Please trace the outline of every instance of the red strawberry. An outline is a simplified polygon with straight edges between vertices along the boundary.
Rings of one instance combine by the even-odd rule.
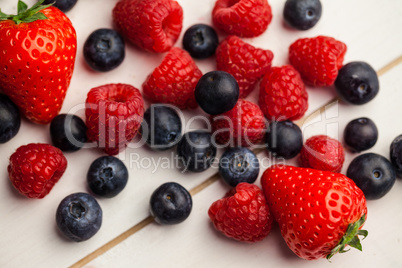
[[[271,8],[267,0],[217,0],[212,12],[213,24],[219,29],[229,34],[232,34],[244,37],[255,37],[261,35],[267,28],[272,19],[272,15]]]
[[[289,51],[289,59],[291,63],[300,73],[307,84],[315,86],[329,86],[334,84],[338,74],[338,70],[342,67],[344,58],[347,48],[345,44],[330,37],[323,36],[319,36],[314,38],[309,38],[299,39],[290,46]]]
[[[269,50],[260,49],[246,43],[236,36],[230,36],[221,42],[216,51],[217,69],[228,72],[235,77],[239,85],[239,89],[240,93],[239,98],[244,98],[248,96],[254,88],[259,79],[270,69],[273,57],[273,53]]]
[[[305,88],[305,86],[298,72],[290,65],[286,65],[281,67],[273,67],[263,78],[260,85],[259,106],[268,120],[275,121],[296,120],[302,117],[305,113],[308,107],[308,94]]]
[[[56,183],[57,183],[65,171],[67,166],[67,160],[64,156],[61,150],[48,144],[32,144],[34,143],[19,147],[12,155],[11,154],[8,170],[9,177],[14,187],[22,194],[29,198],[42,198],[48,194]]]
[[[47,124],[60,112],[73,72],[77,47],[76,32],[70,21],[65,14],[55,7],[41,6],[42,0],[26,11],[27,6],[20,1],[18,13],[16,16],[0,14],[0,38],[1,42],[0,55],[0,84],[2,89],[20,109],[28,119],[36,123]]]
[[[147,78],[143,85],[143,95],[155,103],[166,103],[174,105],[181,109],[194,108],[198,106],[196,102],[194,93],[196,85],[202,74],[189,54],[185,51],[177,47],[173,47],[165,57],[162,62]]]
[[[135,45],[142,49],[153,52],[166,52],[174,45],[178,38],[182,29],[183,11],[178,2],[171,0],[122,0],[118,2],[113,10],[113,20],[118,30]]]
[[[325,257],[330,258],[337,252],[344,252],[347,245],[357,248],[361,251],[361,246],[358,235],[367,236],[367,231],[359,229],[364,225],[367,213],[366,199],[362,191],[357,187],[353,181],[342,174],[282,165],[284,166],[272,166],[265,171],[261,179],[263,190],[273,217],[278,223],[283,237],[290,249],[301,258],[312,260]]]
[[[108,84],[91,89],[88,94],[86,101],[86,115],[87,135],[89,140],[96,141],[99,147],[104,149],[107,154],[112,155],[118,154],[134,137],[137,133],[143,118],[144,110],[144,103],[140,91],[136,88],[130,85],[124,84]]]
[[[225,197],[213,203],[208,210],[208,214],[216,229],[228,237],[241,241],[250,242],[256,242],[262,240],[270,233],[272,222],[272,218],[262,191],[259,187],[253,184],[244,183],[240,183],[233,189],[227,193]]]

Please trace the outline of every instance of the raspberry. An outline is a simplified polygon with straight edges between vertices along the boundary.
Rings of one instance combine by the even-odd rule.
[[[347,48],[345,44],[330,37],[323,36],[319,36],[314,38],[309,38],[299,39],[290,46],[289,51],[289,58],[290,62],[300,73],[306,83],[313,86],[329,86],[334,84],[338,74],[338,70],[342,67],[343,61]]]
[[[258,105],[243,99],[239,99],[235,107],[231,110],[225,113],[211,117],[213,133],[217,142],[224,145],[248,147],[259,143],[263,140],[265,133],[265,123],[264,116]]]
[[[341,171],[345,157],[344,150],[340,142],[325,135],[317,135],[308,139],[303,146],[300,155],[300,163],[302,167],[334,172],[338,173]]]
[[[166,52],[172,47],[177,40],[182,29],[183,13],[182,7],[176,1],[170,0],[120,0],[113,9],[113,20],[118,30],[131,42],[142,49],[153,52]]]
[[[275,121],[296,120],[302,117],[308,108],[308,94],[305,88],[305,86],[298,72],[290,65],[286,65],[281,67],[273,67],[263,78],[260,84],[259,106],[268,120]]]
[[[239,98],[244,98],[248,96],[254,88],[259,79],[270,69],[273,57],[273,53],[269,50],[260,49],[246,43],[236,36],[229,36],[219,45],[216,51],[217,69],[227,72],[235,77],[239,85],[239,89],[240,93]]]
[[[12,155],[11,154],[8,170],[9,177],[14,187],[23,195],[29,198],[36,198],[40,199],[46,196],[50,192],[53,187],[59,180],[67,168],[67,160],[61,150],[48,144],[36,144],[33,143],[19,147]]]
[[[272,15],[271,8],[267,0],[217,0],[212,13],[213,24],[219,29],[229,34],[237,35],[243,37],[255,37],[261,35],[267,28],[272,19]]]
[[[214,227],[228,237],[241,241],[250,242],[255,242],[260,241],[266,237],[270,232],[272,223],[272,218],[265,198],[261,189],[256,185],[245,183],[240,183],[233,189],[227,193],[225,197],[214,202],[210,207],[208,211],[208,214],[213,223]]]
[[[202,74],[189,54],[185,51],[177,47],[173,47],[165,57],[162,62],[147,78],[143,85],[143,95],[155,103],[166,103],[174,105],[182,109],[191,108],[195,108],[198,106],[196,102],[194,93],[195,87]]]
[[[96,141],[99,147],[104,149],[107,154],[112,155],[118,154],[119,150],[124,148],[128,142],[132,140],[136,134],[142,121],[144,112],[144,103],[140,91],[136,88],[130,85],[124,84],[108,84],[91,89],[87,95],[85,112],[86,116],[87,136],[90,141]]]

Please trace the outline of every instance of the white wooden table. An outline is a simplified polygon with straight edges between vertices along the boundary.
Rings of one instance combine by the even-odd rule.
[[[200,174],[188,173],[183,174],[173,166],[158,167],[150,161],[174,157],[174,151],[155,153],[145,148],[130,148],[119,155],[129,169],[130,177],[126,189],[114,199],[98,199],[104,214],[102,229],[93,237],[84,243],[75,243],[66,240],[58,233],[55,222],[55,212],[60,200],[72,192],[87,192],[86,173],[91,162],[102,154],[99,150],[87,149],[66,155],[69,165],[64,175],[47,197],[41,200],[30,200],[19,195],[11,186],[6,171],[9,156],[21,145],[33,142],[50,142],[48,126],[35,125],[24,119],[19,134],[7,144],[0,145],[0,214],[0,267],[87,267],[252,267],[346,267],[402,267],[401,253],[402,249],[402,181],[398,179],[391,191],[380,200],[368,202],[368,219],[365,226],[370,234],[363,242],[363,253],[353,249],[349,253],[336,255],[331,264],[324,260],[310,262],[297,258],[287,247],[276,224],[269,236],[261,242],[253,244],[245,244],[228,239],[214,231],[206,213],[210,204],[224,195],[229,188],[218,179],[216,166]],[[282,18],[283,0],[270,0],[274,18],[267,31],[261,37],[246,40],[256,46],[271,49],[275,55],[273,65],[287,64],[288,46],[298,38],[328,35],[345,42],[348,48],[344,63],[356,60],[366,61],[379,72],[381,86],[380,93],[374,100],[363,106],[354,106],[337,102],[327,105],[337,97],[333,88],[308,88],[310,106],[305,118],[298,122],[304,131],[304,139],[316,134],[325,134],[342,139],[343,129],[349,121],[361,116],[370,117],[379,127],[379,141],[370,151],[389,157],[389,145],[396,136],[402,133],[402,105],[402,0],[323,0],[323,16],[315,28],[305,32],[290,30],[284,26]],[[120,67],[108,73],[96,73],[88,69],[83,61],[82,48],[87,36],[96,29],[112,27],[111,11],[117,0],[79,0],[77,4],[68,14],[78,33],[78,52],[75,71],[62,111],[83,115],[82,105],[91,87],[114,82],[128,83],[140,88],[145,78],[159,63],[163,56],[142,52],[131,46],[127,46],[126,59]],[[159,226],[149,216],[149,198],[154,189],[166,181],[175,181],[190,189],[193,196],[193,210],[187,221],[175,226]],[[211,23],[211,11],[215,0],[178,0],[184,10],[184,30],[194,23]],[[0,8],[7,13],[16,12],[17,0],[0,0]],[[202,127],[200,120],[187,125],[190,117],[203,112],[196,110],[185,112],[187,130]],[[196,61],[203,72],[213,70],[215,65],[213,60]],[[270,162],[265,151],[258,155],[266,169]],[[343,173],[356,154],[347,153]],[[248,99],[256,101],[257,93]],[[288,164],[298,164],[294,158]],[[181,46],[181,38],[176,45]],[[28,0],[29,5],[36,1]]]

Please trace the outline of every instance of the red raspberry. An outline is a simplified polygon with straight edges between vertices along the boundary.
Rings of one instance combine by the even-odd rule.
[[[234,76],[238,83],[240,93],[239,98],[244,98],[248,96],[254,88],[259,79],[270,69],[273,57],[273,53],[269,50],[260,49],[246,43],[236,36],[230,36],[221,42],[216,51],[217,69],[227,72]]]
[[[29,198],[36,198],[40,199],[46,196],[50,192],[53,187],[59,180],[67,168],[67,160],[61,150],[48,144],[36,144],[33,143],[19,147],[12,155],[11,154],[8,170],[9,177],[14,187],[23,195]]]
[[[247,242],[255,242],[260,241],[266,237],[270,232],[272,224],[272,218],[262,190],[257,185],[245,183],[240,183],[233,189],[226,194],[224,198],[216,201],[211,205],[208,211],[208,214],[213,223],[214,227],[228,237]]]
[[[266,128],[264,116],[258,105],[243,99],[239,99],[234,108],[231,110],[222,114],[211,117],[213,133],[217,142],[222,145],[239,146],[248,147],[259,143],[263,140],[265,133],[265,128]]]
[[[243,37],[255,37],[261,35],[267,28],[272,19],[272,15],[271,8],[267,0],[217,0],[212,12],[213,24],[219,29],[229,34],[237,35]]]
[[[300,73],[307,84],[315,86],[329,86],[334,84],[338,74],[338,70],[342,67],[344,58],[347,48],[345,44],[330,37],[323,36],[319,36],[314,38],[309,38],[299,39],[290,46],[289,51],[289,56],[290,62]]]
[[[166,103],[174,105],[181,109],[194,108],[198,106],[194,96],[195,87],[198,81],[202,76],[202,72],[200,71],[191,57],[186,51],[177,47],[173,47],[165,57],[162,62],[147,78],[143,85],[143,94],[153,102],[158,103]]]
[[[170,0],[120,0],[113,9],[113,20],[118,30],[135,45],[145,50],[153,52],[166,52],[175,44],[182,30],[183,12],[182,8],[176,1]]]
[[[307,168],[311,168],[324,171],[329,171],[338,173],[341,171],[344,161],[345,157],[344,150],[341,144],[338,140],[331,138],[325,135],[317,135],[308,139],[303,146],[300,155],[300,162],[301,166]]]
[[[135,136],[139,128],[143,118],[144,110],[144,103],[140,91],[136,88],[130,85],[124,84],[108,84],[91,89],[87,95],[85,112],[86,116],[87,136],[90,141],[96,141],[99,147],[104,149],[107,154],[112,155],[118,154],[119,150],[123,149]]]
[[[308,108],[308,94],[305,88],[305,86],[298,72],[290,65],[286,65],[281,67],[273,67],[263,78],[260,84],[259,106],[268,120],[275,121],[296,120],[302,117]]]

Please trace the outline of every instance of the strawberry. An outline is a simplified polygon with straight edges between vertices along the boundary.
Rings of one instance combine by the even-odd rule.
[[[25,3],[19,0],[18,9],[18,15],[7,15],[0,12],[0,40],[1,44],[0,55],[0,80],[1,88],[20,109],[28,119],[36,123],[45,124],[50,122],[59,112],[62,106],[73,72],[77,47],[76,32],[67,16],[58,9],[49,5],[41,5],[42,0],[29,9]]]
[[[263,190],[273,217],[278,222],[282,235],[288,246],[299,257],[309,260],[319,259],[325,257],[329,259],[335,254],[344,252],[347,245],[354,247],[361,250],[359,235],[367,236],[367,231],[360,229],[366,220],[367,208],[365,196],[352,180],[342,174],[283,165],[268,167],[261,179]]]

